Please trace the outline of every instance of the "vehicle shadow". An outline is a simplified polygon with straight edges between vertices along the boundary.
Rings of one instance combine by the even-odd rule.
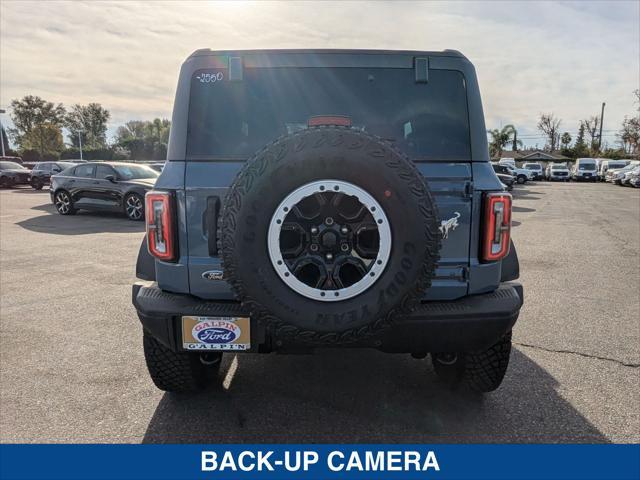
[[[31,187],[26,187],[24,188],[15,188],[13,189],[13,193],[26,194],[45,194],[49,195],[49,190],[48,188],[44,188],[39,190],[36,190]]]
[[[501,388],[485,396],[462,391],[452,392],[437,380],[428,360],[416,360],[407,355],[392,355],[370,350],[347,350],[343,351],[325,351],[311,356],[249,355],[226,355],[220,374],[223,386],[194,395],[164,394],[148,426],[143,443],[235,443],[316,442],[339,443],[564,442],[608,442],[606,438],[559,394],[556,380],[522,352],[514,349],[508,374]]]
[[[59,215],[52,204],[44,204],[33,207],[31,209],[44,211],[50,214],[31,218],[15,223],[19,226],[31,231],[56,235],[80,235],[106,232],[119,233],[143,232],[145,228],[144,222],[135,222],[127,219],[123,214],[108,212],[91,212],[79,211],[76,215],[68,216]]]
[[[538,196],[534,196],[536,195],[540,195],[540,193],[538,192],[531,192],[524,190],[516,190],[514,189],[511,193],[513,198],[515,199],[522,200],[538,200],[542,197]]]
[[[512,207],[512,211],[515,212],[525,213],[530,212],[534,212],[537,210],[533,208],[521,207],[515,205],[513,206]]]

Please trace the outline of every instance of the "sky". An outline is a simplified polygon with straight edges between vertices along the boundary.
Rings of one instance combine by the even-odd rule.
[[[604,140],[612,144],[624,116],[637,114],[632,91],[640,87],[640,1],[576,2],[555,1],[431,2],[224,2],[48,1],[0,0],[0,108],[8,109],[11,100],[30,94],[67,106],[98,101],[112,113],[108,131],[111,136],[119,124],[132,119],[170,118],[179,68],[187,55],[200,48],[222,49],[265,48],[353,48],[430,50],[457,49],[467,56],[477,69],[488,129],[513,123],[527,145],[543,147],[545,141],[535,127],[540,113],[552,112],[563,120],[561,129],[575,135],[580,120],[600,113],[601,103],[605,102]],[[4,125],[10,124],[9,112],[1,117]]]

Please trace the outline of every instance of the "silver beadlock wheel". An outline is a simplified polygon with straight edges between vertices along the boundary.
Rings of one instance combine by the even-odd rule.
[[[139,196],[134,194],[127,197],[125,204],[126,209],[126,213],[129,218],[133,220],[140,220],[143,215],[143,206],[142,201]]]
[[[367,192],[354,184],[342,181],[328,179],[309,183],[291,192],[277,207],[270,222],[267,241],[271,263],[279,276],[288,287],[305,297],[324,302],[329,302],[345,300],[361,294],[377,281],[389,261],[392,242],[391,229],[388,219],[379,203]]]
[[[71,201],[69,195],[65,192],[58,192],[55,197],[55,206],[59,213],[65,215],[69,213],[71,209]]]

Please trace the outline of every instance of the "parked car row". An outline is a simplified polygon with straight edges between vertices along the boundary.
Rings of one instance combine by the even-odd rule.
[[[0,161],[0,188],[9,188],[18,185],[24,185],[29,184],[31,176],[31,171],[19,163],[12,161],[4,161]]]
[[[517,183],[522,184],[529,180],[568,181],[606,181],[621,185],[632,185],[635,169],[640,163],[639,161],[629,160],[615,160],[595,158],[579,158],[570,166],[564,162],[551,163],[544,167],[538,162],[527,162],[523,164],[521,169],[517,167],[513,158],[502,158],[494,166],[495,174],[511,175]]]
[[[627,186],[640,187],[639,176],[640,178],[640,162],[636,161],[633,161],[624,167],[619,169],[610,169],[606,175],[606,181],[610,182],[617,185]]]

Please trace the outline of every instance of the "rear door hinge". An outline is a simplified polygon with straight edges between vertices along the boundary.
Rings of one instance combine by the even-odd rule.
[[[463,267],[462,268],[461,276],[463,281],[468,281],[469,279],[469,267],[465,267],[467,266]]]
[[[474,189],[473,182],[469,181],[465,183],[464,192],[465,197],[472,197],[474,192]]]

